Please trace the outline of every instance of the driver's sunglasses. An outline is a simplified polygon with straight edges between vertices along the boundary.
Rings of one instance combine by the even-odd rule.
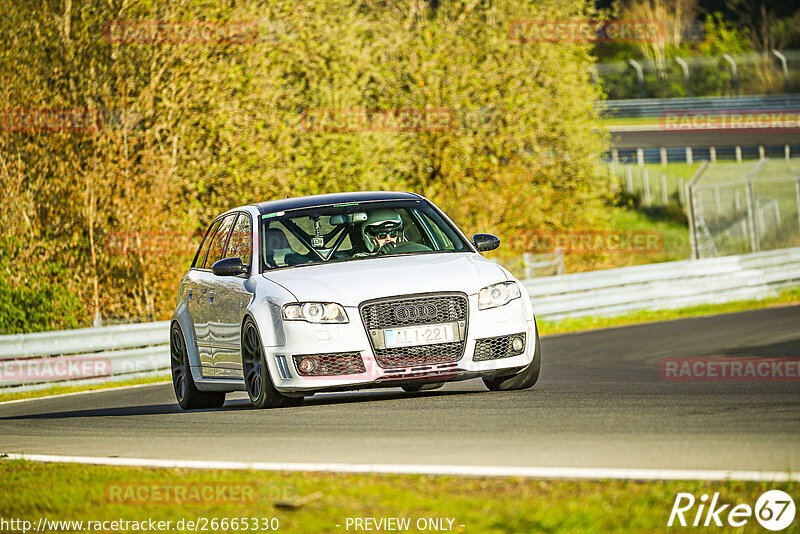
[[[382,240],[388,238],[386,237],[390,237],[394,238],[397,237],[399,233],[396,229],[392,231],[388,232],[381,232],[374,235],[378,238]]]

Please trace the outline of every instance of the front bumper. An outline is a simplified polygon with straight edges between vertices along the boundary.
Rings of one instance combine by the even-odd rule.
[[[381,367],[377,362],[358,308],[345,307],[350,322],[345,324],[315,324],[299,321],[283,322],[286,343],[281,346],[265,347],[267,363],[275,386],[280,392],[291,393],[383,387],[397,387],[411,381],[438,382],[463,380],[507,370],[522,368],[531,362],[536,348],[535,322],[529,301],[524,302],[525,296],[498,308],[478,310],[477,295],[467,296],[469,310],[464,353],[458,361],[389,368]],[[364,366],[338,366],[339,371],[345,369],[349,374],[314,376],[302,376],[295,355],[330,355],[335,354],[358,355]],[[525,347],[521,354],[492,359],[477,361],[473,358],[476,352],[476,341],[483,339],[525,334]]]

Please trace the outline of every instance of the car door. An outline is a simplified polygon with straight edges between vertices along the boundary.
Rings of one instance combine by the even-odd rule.
[[[213,357],[213,347],[215,343],[215,329],[218,316],[214,306],[217,288],[217,277],[211,272],[211,266],[222,257],[234,221],[236,217],[235,213],[224,216],[220,221],[211,241],[208,251],[197,271],[194,296],[196,315],[194,319],[196,331],[200,333],[197,338],[198,349],[204,376],[215,376]]]
[[[185,282],[185,289],[188,294],[188,311],[192,321],[195,339],[198,349],[200,361],[203,368],[203,376],[213,375],[213,361],[208,342],[209,333],[208,324],[205,318],[205,307],[200,292],[201,282],[206,276],[203,270],[206,258],[212,242],[222,220],[217,218],[209,227],[195,258]]]
[[[245,287],[252,263],[252,222],[250,214],[246,212],[240,212],[233,227],[223,258],[239,257],[244,265],[248,266],[247,274],[237,276],[215,277],[215,301],[213,308],[216,320],[212,327],[212,335],[214,340],[213,357],[216,377],[243,377],[241,357],[240,330],[245,311],[253,296]]]

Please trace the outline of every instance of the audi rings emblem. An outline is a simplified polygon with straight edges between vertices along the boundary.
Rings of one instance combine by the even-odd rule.
[[[394,316],[397,320],[404,321],[423,319],[430,318],[435,318],[437,314],[437,309],[435,305],[431,304],[411,304],[409,305],[401,305],[394,308]]]

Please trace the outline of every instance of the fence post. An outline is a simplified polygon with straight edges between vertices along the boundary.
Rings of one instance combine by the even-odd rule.
[[[747,213],[749,234],[751,248],[751,252],[758,252],[760,247],[758,241],[759,236],[755,227],[756,221],[755,212],[755,200],[752,182],[748,181],[746,185],[747,197]]]
[[[662,201],[664,206],[669,206],[669,197],[667,189],[667,183],[666,174],[662,172],[661,176],[662,196]]]
[[[626,166],[626,188],[628,193],[632,195],[634,192],[632,174],[632,170],[629,162]]]
[[[800,229],[800,175],[798,175],[798,177],[795,183],[796,195],[796,200],[798,212],[798,217],[799,231]]]
[[[660,155],[661,163],[664,167],[668,164],[668,160],[666,148],[661,146],[660,151]]]
[[[643,167],[642,172],[644,191],[644,206],[651,206],[651,191],[650,186],[648,169]]]
[[[737,65],[733,57],[728,54],[723,54],[722,57],[730,64],[732,77],[734,84],[735,95],[738,96],[739,94],[739,83]]]
[[[600,86],[600,82],[599,75],[597,68],[595,66],[591,66],[589,70],[592,78],[592,80],[595,86]]]
[[[716,148],[713,146],[712,145],[709,149],[710,155],[710,159],[711,163],[716,163]]]
[[[641,66],[638,62],[633,59],[629,59],[628,63],[636,70],[639,87],[640,98],[643,99],[645,98],[645,88],[644,84],[643,71]]]
[[[789,75],[787,66],[787,62],[785,57],[782,53],[777,50],[772,50],[772,52],[781,62],[784,79],[785,85],[785,90],[786,94],[790,94],[790,88]]]
[[[685,148],[686,156],[686,160],[687,164],[693,164],[693,154],[692,147],[688,146]]]
[[[637,164],[641,166],[645,164],[644,163],[643,148],[637,148],[636,151],[637,160]]]
[[[695,184],[710,165],[708,161],[704,161],[692,177],[686,187],[686,191],[687,211],[689,226],[691,249],[692,259],[698,259],[699,257],[698,243],[696,233],[696,228],[693,196]]]
[[[785,159],[788,163],[790,160],[790,145],[786,144],[784,148],[785,155]]]
[[[738,144],[735,148],[735,154],[737,164],[742,162],[742,155],[741,148]]]
[[[759,153],[759,159],[763,160],[764,158],[765,160],[765,150],[763,145],[759,145],[758,149]]]
[[[683,59],[679,57],[675,57],[675,61],[681,66],[683,72],[685,85],[686,95],[687,97],[691,97],[692,95],[690,84],[690,75],[688,65]]]

